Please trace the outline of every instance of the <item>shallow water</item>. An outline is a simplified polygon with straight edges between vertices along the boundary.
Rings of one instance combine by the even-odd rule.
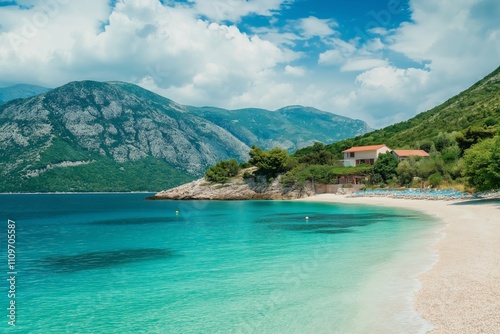
[[[18,273],[16,287],[16,331],[29,333],[330,333],[422,333],[430,327],[413,309],[412,294],[418,286],[416,275],[430,266],[435,258],[429,250],[440,224],[427,216],[411,211],[363,206],[287,201],[144,201],[145,194],[75,195],[0,195],[2,220],[16,220],[16,268]],[[0,237],[2,242],[1,256],[6,260],[6,228],[2,228]],[[8,306],[7,285],[3,279],[1,304]],[[5,319],[2,328],[9,327]]]

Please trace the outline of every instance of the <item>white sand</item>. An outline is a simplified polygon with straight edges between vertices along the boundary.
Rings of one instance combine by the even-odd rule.
[[[500,204],[490,202],[472,205],[467,200],[445,201],[396,199],[376,197],[363,197],[351,198],[339,195],[325,194],[302,199],[308,201],[372,205],[413,209],[438,218],[447,223],[443,231],[445,236],[436,243],[439,260],[430,270],[419,277],[422,287],[415,297],[415,309],[436,327],[432,334],[443,333],[500,333]]]

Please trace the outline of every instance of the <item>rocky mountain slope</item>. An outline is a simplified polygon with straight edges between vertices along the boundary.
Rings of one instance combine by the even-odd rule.
[[[8,87],[0,88],[0,104],[16,99],[21,98],[26,98],[34,96],[40,94],[44,93],[50,90],[49,88],[33,85],[21,84],[10,86]]]
[[[188,107],[190,112],[214,123],[228,130],[243,142],[265,148],[280,147],[292,151],[318,142],[329,143],[367,133],[372,130],[365,122],[325,112],[311,107],[295,106],[289,106],[273,111],[262,109],[249,109],[227,110],[209,107],[198,108]]]
[[[193,179],[218,160],[230,158],[246,160],[251,145],[257,144],[267,148],[278,146],[293,149],[311,141],[333,141],[365,132],[369,129],[366,123],[307,108],[297,107],[286,108],[276,112],[260,110],[254,114],[252,110],[234,112],[215,108],[199,108],[184,106],[134,85],[120,82],[101,82],[85,81],[71,83],[34,97],[8,102],[0,106],[0,191],[121,191],[165,189]],[[314,127],[315,121],[322,126]]]

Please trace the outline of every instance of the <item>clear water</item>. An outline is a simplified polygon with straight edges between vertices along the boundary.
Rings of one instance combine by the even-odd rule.
[[[286,201],[144,201],[145,194],[60,195],[0,195],[2,273],[7,279],[7,219],[15,220],[17,240],[16,328],[7,325],[7,282],[2,278],[0,304],[5,314],[0,328],[22,333],[423,333],[430,327],[413,309],[412,295],[418,286],[417,275],[429,267],[434,260],[430,248],[440,224],[416,212],[364,206]]]

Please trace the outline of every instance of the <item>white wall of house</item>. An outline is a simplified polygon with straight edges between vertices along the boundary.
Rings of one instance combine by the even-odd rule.
[[[383,147],[377,150],[376,158],[378,158],[379,153],[380,154],[384,154],[392,150],[386,146],[383,146]]]
[[[354,167],[355,165],[355,159],[347,158],[344,157],[343,164],[344,167]]]
[[[344,162],[343,162],[345,167],[351,166],[355,166],[357,165],[357,161],[362,160],[368,160],[373,159],[375,162],[378,158],[379,154],[387,153],[388,152],[392,150],[386,146],[384,146],[376,150],[371,150],[355,152],[345,152],[344,155]],[[354,157],[351,156],[352,153],[354,153]]]

